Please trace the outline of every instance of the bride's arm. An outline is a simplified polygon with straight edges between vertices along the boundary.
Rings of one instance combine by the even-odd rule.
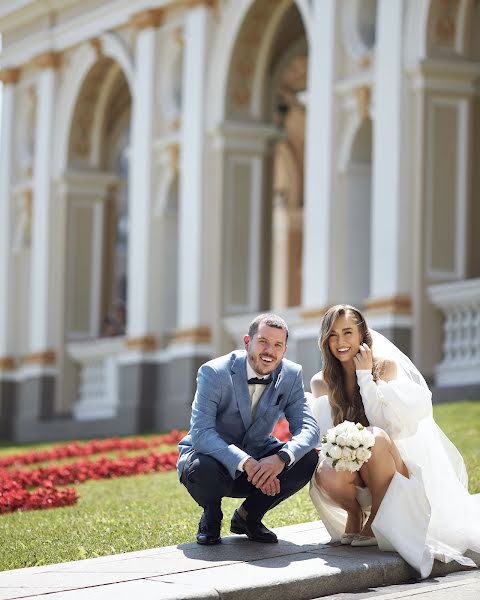
[[[323,378],[323,373],[324,372],[320,371],[313,376],[310,382],[310,386],[312,394],[314,397],[318,398],[325,395],[328,395],[329,392],[328,387]]]
[[[432,414],[431,394],[429,390],[406,378],[398,378],[397,365],[391,361],[384,360],[379,378],[376,383],[373,379],[372,371],[367,369],[356,369],[357,378],[367,418],[371,424],[381,427],[391,434],[412,434],[416,429],[418,421]]]

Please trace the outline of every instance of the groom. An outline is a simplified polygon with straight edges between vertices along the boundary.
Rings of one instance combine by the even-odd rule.
[[[311,478],[317,463],[317,454],[314,449],[320,440],[318,427],[306,403],[300,366],[284,358],[287,347],[288,329],[284,320],[274,314],[262,314],[253,320],[244,339],[245,350],[237,351],[205,363],[198,371],[196,394],[192,406],[191,429],[179,444],[179,458],[177,467],[180,480],[194,499],[204,510],[197,532],[197,542],[203,546],[221,543],[220,531],[222,518],[221,503],[223,496],[245,498],[241,506],[233,514],[230,530],[234,533],[246,534],[250,540],[268,543],[278,542],[276,535],[264,526],[261,521],[266,512],[302,488]],[[293,438],[284,444],[270,434],[282,413],[286,416]]]

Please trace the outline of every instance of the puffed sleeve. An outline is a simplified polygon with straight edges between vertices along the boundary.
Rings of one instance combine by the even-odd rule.
[[[368,370],[357,370],[356,374],[367,418],[370,424],[383,428],[392,438],[408,437],[416,432],[419,421],[432,415],[431,391],[408,379],[395,379],[388,382],[381,380],[374,382],[372,372]]]
[[[331,408],[327,396],[314,397],[310,392],[306,392],[305,395],[307,402],[320,430],[320,435],[319,448],[321,445],[321,438],[333,425],[331,413]]]

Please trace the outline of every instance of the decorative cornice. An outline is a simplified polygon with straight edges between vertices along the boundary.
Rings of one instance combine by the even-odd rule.
[[[51,350],[46,350],[44,351],[31,353],[24,356],[23,359],[23,363],[33,365],[50,366],[56,364],[56,355],[55,351]]]
[[[5,68],[0,70],[0,81],[7,85],[10,84],[16,84],[19,79],[21,71],[19,68]]]
[[[132,25],[135,29],[139,31],[148,28],[155,28],[159,26],[163,21],[165,14],[165,8],[159,8],[155,9],[150,9],[137,13],[131,17],[130,21]]]
[[[48,51],[34,57],[32,63],[37,67],[41,69],[56,69],[60,66],[62,57],[62,53],[52,51]]]
[[[157,344],[156,337],[152,335],[147,335],[143,336],[126,338],[125,345],[128,349],[141,351],[146,352],[150,352],[156,350]]]
[[[206,326],[199,326],[193,328],[177,329],[174,333],[172,337],[172,343],[183,343],[187,342],[197,344],[211,343],[212,339],[212,335],[210,327]]]
[[[16,362],[15,358],[10,356],[3,356],[5,357],[0,357],[0,371],[8,371],[15,370],[17,365]]]
[[[412,312],[412,302],[410,296],[398,294],[390,297],[378,298],[371,298],[366,300],[365,306],[369,313],[385,313],[401,315],[410,315]]]

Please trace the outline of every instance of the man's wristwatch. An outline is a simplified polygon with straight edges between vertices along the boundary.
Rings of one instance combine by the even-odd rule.
[[[281,450],[276,454],[285,465],[286,466],[288,466],[291,460],[290,455],[285,450]]]

